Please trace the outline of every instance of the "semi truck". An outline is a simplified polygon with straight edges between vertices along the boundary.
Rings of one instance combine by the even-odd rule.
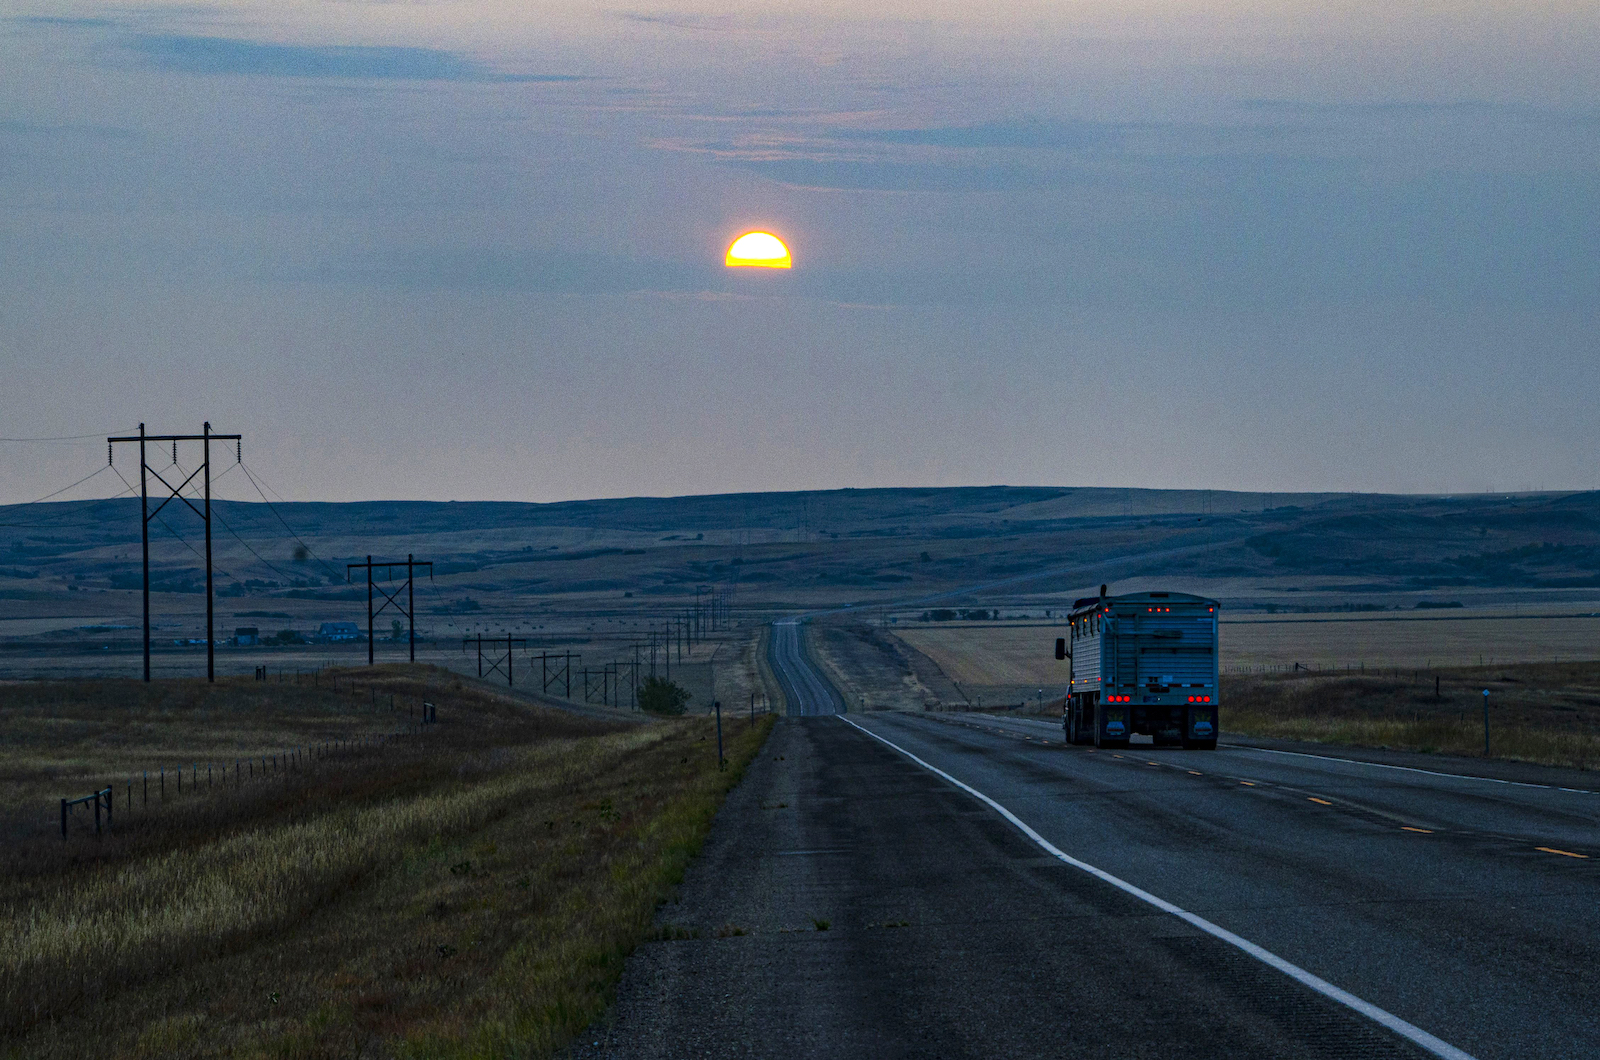
[[[1214,750],[1219,729],[1217,601],[1185,593],[1149,592],[1110,596],[1103,585],[1100,596],[1076,600],[1067,620],[1067,636],[1056,640],[1056,658],[1068,664],[1068,688],[1063,723],[1067,743],[1108,748],[1127,747],[1132,734],[1149,735],[1157,745]]]

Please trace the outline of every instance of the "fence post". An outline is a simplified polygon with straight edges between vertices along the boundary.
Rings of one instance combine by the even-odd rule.
[[[719,770],[725,768],[725,760],[723,752],[722,720],[721,718],[720,701],[714,701],[714,707],[716,715],[716,725],[718,757]]]
[[[160,800],[164,803],[164,766],[160,767],[159,784],[159,790]]]
[[[67,826],[67,800],[63,797],[60,801],[61,833],[63,840],[66,840],[68,835]]]
[[[100,802],[99,793],[97,792],[94,797],[95,817],[95,833],[98,838],[101,834],[101,825]]]

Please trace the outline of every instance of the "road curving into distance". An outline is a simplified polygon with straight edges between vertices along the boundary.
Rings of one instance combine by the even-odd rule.
[[[791,716],[827,715],[844,713],[846,708],[842,697],[811,660],[804,641],[804,619],[788,618],[774,622],[769,647],[769,662],[787,700],[787,713]]]
[[[831,717],[842,707],[790,622],[775,626],[771,654],[796,716],[781,725],[725,808],[678,901],[662,907],[663,938],[631,957],[612,1015],[574,1050],[576,1056],[958,1057],[1391,1058],[1466,1060],[1560,1060],[1600,1056],[1594,972],[1600,952],[1600,795],[1566,773],[1525,769],[1518,780],[1457,774],[1430,756],[1389,756],[1385,763],[1235,745],[1204,752],[1140,746],[1114,751],[1064,746],[1055,720],[991,715],[870,712]]]

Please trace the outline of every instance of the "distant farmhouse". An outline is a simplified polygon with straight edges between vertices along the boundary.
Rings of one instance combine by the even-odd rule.
[[[326,622],[321,624],[313,639],[318,642],[325,643],[359,640],[363,634],[357,624],[352,622]]]
[[[237,627],[233,639],[233,645],[240,646],[256,645],[261,644],[258,627]]]

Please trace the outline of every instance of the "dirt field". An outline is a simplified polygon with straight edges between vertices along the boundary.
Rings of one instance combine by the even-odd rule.
[[[434,696],[441,714],[434,731],[384,743],[326,744],[388,725],[399,712],[370,712],[373,698],[296,685],[113,682],[0,686],[0,706],[14,736],[0,761],[4,790],[29,805],[125,775],[134,761],[231,760],[271,745],[325,746],[235,785],[190,782],[180,797],[169,772],[166,800],[124,811],[120,784],[115,825],[97,838],[80,816],[62,842],[52,814],[17,810],[7,823],[0,909],[0,1054],[36,1057],[230,1055],[263,1057],[553,1055],[600,1011],[621,966],[705,834],[718,803],[757,749],[771,723],[728,719],[730,770],[718,770],[711,727],[702,717],[622,726],[532,707],[441,671],[400,667],[349,675],[380,682],[378,697]]]

